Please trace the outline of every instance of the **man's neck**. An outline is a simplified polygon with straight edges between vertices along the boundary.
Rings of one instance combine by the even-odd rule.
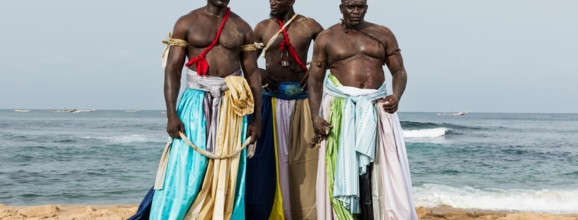
[[[207,6],[205,7],[207,12],[212,15],[216,17],[223,17],[225,14],[227,10],[227,7],[218,7],[211,5],[213,4],[207,3]]]
[[[295,14],[295,12],[293,8],[291,8],[286,14],[279,17],[283,22],[284,23],[285,23],[292,18]]]
[[[347,28],[355,30],[359,30],[363,29],[366,25],[367,24],[364,20],[360,21],[360,23],[354,26],[350,24],[350,23],[347,19],[343,18],[342,17],[342,22],[344,23]]]

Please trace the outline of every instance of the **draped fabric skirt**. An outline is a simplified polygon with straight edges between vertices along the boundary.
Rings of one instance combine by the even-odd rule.
[[[315,193],[318,153],[317,149],[309,148],[309,143],[314,134],[311,122],[309,104],[307,99],[288,100],[277,98],[267,95],[263,95],[263,108],[261,135],[257,145],[257,151],[254,157],[248,160],[246,208],[247,219],[270,219],[274,220],[281,219],[317,219]]]
[[[191,207],[194,201],[197,199],[206,175],[213,175],[213,173],[206,173],[209,159],[195,151],[190,146],[180,139],[174,139],[168,161],[164,183],[164,188],[154,192],[150,214],[150,219],[184,219]],[[210,136],[208,130],[208,126],[218,124],[217,122],[211,120],[205,113],[211,109],[211,97],[210,93],[199,90],[191,89],[187,89],[183,94],[178,106],[177,113],[184,125],[185,129],[185,135],[200,149],[207,149],[207,137]],[[246,153],[245,150],[239,155],[239,160],[238,175],[236,179],[236,187],[234,201],[233,213],[230,219],[244,219],[244,196],[246,161]],[[244,119],[242,128],[238,136],[240,142],[244,141],[247,124],[246,118]],[[218,114],[218,111],[211,113]]]
[[[360,189],[362,213],[358,215],[351,214],[339,200],[333,197],[333,190],[335,179],[335,169],[338,162],[337,157],[339,149],[339,143],[342,138],[340,134],[343,127],[352,125],[342,124],[343,110],[345,99],[333,97],[327,94],[321,104],[322,116],[333,126],[328,138],[322,141],[319,150],[317,185],[317,213],[318,219],[337,220],[355,219],[398,220],[417,220],[411,188],[411,180],[405,145],[399,120],[397,114],[389,114],[384,112],[379,102],[375,104],[377,115],[377,139],[375,157],[374,161],[367,174],[360,177]],[[367,187],[371,188],[370,192]]]

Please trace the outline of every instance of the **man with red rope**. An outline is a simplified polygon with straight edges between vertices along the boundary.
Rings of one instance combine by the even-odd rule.
[[[270,0],[270,18],[262,21],[255,26],[255,42],[265,45],[264,49],[258,49],[257,54],[262,55],[266,60],[266,69],[261,69],[261,73],[263,89],[263,108],[261,136],[257,144],[257,151],[254,157],[248,160],[246,199],[246,219],[316,219],[315,196],[315,185],[317,169],[317,150],[309,148],[308,144],[314,134],[310,116],[306,90],[308,74],[307,61],[307,56],[311,43],[323,29],[321,25],[311,18],[296,14],[293,7],[295,0]]]
[[[253,105],[261,102],[261,79],[256,60],[253,32],[249,24],[228,8],[229,0],[208,0],[206,6],[197,9],[179,18],[174,27],[174,35],[169,34],[169,40],[163,42],[168,45],[163,56],[166,67],[164,90],[168,116],[167,132],[173,139],[172,144],[168,144],[162,157],[153,192],[149,193],[139,208],[139,213],[130,219],[209,219],[244,219],[244,201],[246,162],[247,153],[242,146],[246,139],[254,144],[260,135],[261,113],[261,105]],[[187,87],[177,104],[180,89],[182,70],[187,57]],[[252,122],[247,116],[254,112]],[[217,156],[212,158],[204,156],[209,154]]]

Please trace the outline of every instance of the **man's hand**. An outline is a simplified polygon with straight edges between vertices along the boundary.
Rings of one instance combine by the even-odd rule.
[[[185,133],[184,126],[181,120],[177,117],[171,117],[168,119],[167,128],[167,132],[171,138],[180,138],[180,136],[179,132]]]
[[[330,124],[324,119],[318,116],[315,116],[313,120],[314,131],[316,135],[318,135],[322,137],[328,137],[330,130],[334,127]]]
[[[258,139],[260,135],[260,131],[261,121],[259,120],[254,120],[247,128],[247,137],[250,137],[251,139],[250,145],[251,144],[255,144]]]
[[[394,94],[387,96],[383,99],[380,100],[381,103],[385,103],[382,106],[385,112],[391,114],[395,113],[398,110],[399,98]]]
[[[261,78],[262,82],[262,88],[268,91],[272,92],[276,92],[278,89],[279,80],[267,71],[263,69],[260,69]]]
[[[308,81],[309,77],[309,72],[308,70],[299,84],[299,87],[303,88],[300,90],[303,92],[307,92]]]

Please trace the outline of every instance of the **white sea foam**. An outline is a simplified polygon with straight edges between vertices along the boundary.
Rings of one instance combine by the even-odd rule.
[[[458,188],[440,185],[430,184],[425,185],[413,188],[415,201],[417,207],[422,206],[429,208],[441,206],[450,206],[455,208],[468,209],[496,210],[513,211],[540,212],[558,214],[570,214],[578,212],[578,190],[513,190],[492,189],[482,190],[469,187],[463,188]]]
[[[134,143],[156,142],[166,142],[166,138],[155,137],[144,135],[127,135],[125,136],[114,136],[86,137],[83,138],[87,139],[93,139],[104,140],[111,143],[121,144]]]
[[[440,127],[442,128],[425,129],[413,130],[403,130],[403,134],[405,138],[430,138],[441,137],[445,135],[445,134],[452,129]]]

